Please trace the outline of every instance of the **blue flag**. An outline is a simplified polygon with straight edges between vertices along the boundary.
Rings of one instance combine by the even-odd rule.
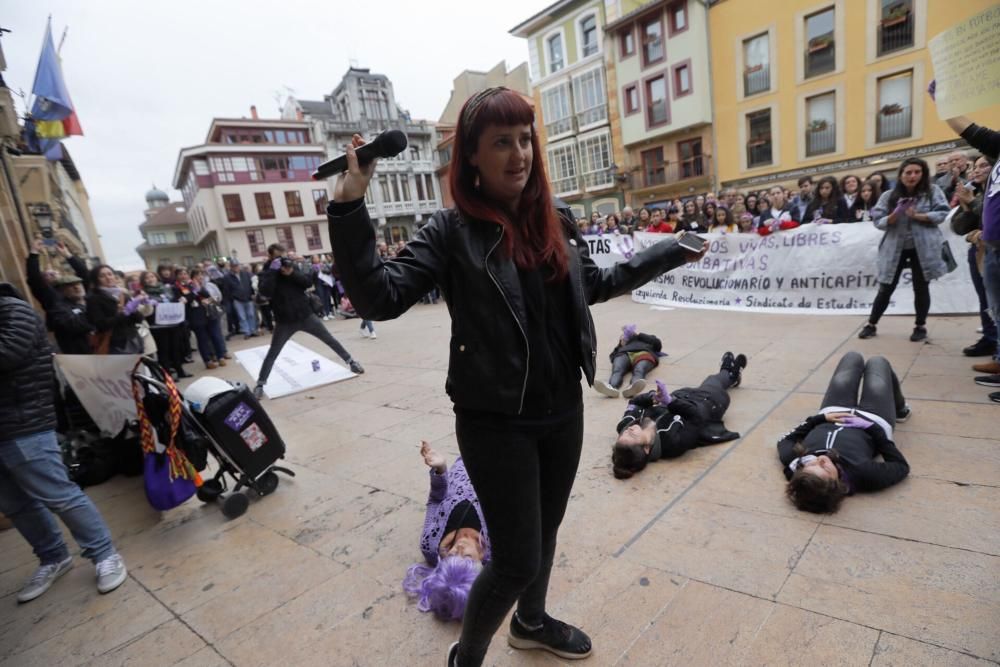
[[[50,121],[61,121],[71,115],[74,111],[72,102],[65,84],[59,59],[52,39],[51,24],[51,19],[47,26],[40,57],[32,90],[35,97],[31,112],[35,120]]]

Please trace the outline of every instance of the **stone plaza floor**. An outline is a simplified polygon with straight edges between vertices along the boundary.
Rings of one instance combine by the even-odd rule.
[[[609,373],[608,354],[625,322],[660,336],[669,355],[652,375],[674,387],[695,384],[716,370],[723,350],[743,351],[751,359],[741,387],[734,390],[726,424],[743,435],[735,442],[693,450],[678,460],[658,462],[626,482],[611,477],[609,446],[624,404],[585,388],[586,428],[582,461],[559,543],[549,597],[550,612],[590,632],[596,649],[586,665],[899,665],[987,665],[1000,659],[1000,406],[990,403],[960,349],[976,340],[976,317],[931,318],[927,344],[909,343],[910,318],[886,318],[874,340],[856,339],[863,317],[766,315],[690,310],[658,310],[621,298],[593,309],[600,341],[599,376]],[[74,568],[40,599],[19,607],[14,593],[35,566],[30,550],[13,529],[0,534],[0,666],[120,665],[205,667],[289,665],[442,666],[460,627],[418,612],[399,585],[408,565],[416,562],[429,480],[417,446],[425,438],[452,460],[457,456],[452,408],[444,392],[449,330],[447,310],[441,305],[416,307],[397,321],[377,324],[378,341],[360,338],[357,320],[331,322],[329,327],[368,370],[363,376],[264,404],[288,444],[287,463],[297,474],[235,521],[194,499],[162,515],[148,507],[139,479],[118,478],[88,490],[108,521],[131,575],[116,593],[98,596],[91,564],[77,557]],[[840,512],[828,517],[797,512],[784,498],[776,439],[816,409],[837,360],[847,350],[886,356],[896,368],[914,415],[897,429],[896,442],[911,464],[910,477],[888,491],[846,499]],[[554,665],[560,660],[507,647],[505,623],[491,645],[487,665]],[[231,380],[253,381],[233,363],[212,373]],[[319,342],[303,334],[294,340],[319,350]]]

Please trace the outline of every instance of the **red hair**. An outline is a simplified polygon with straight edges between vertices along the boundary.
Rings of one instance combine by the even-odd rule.
[[[467,125],[466,102],[459,115],[449,173],[449,185],[458,210],[469,217],[499,224],[504,230],[503,252],[521,269],[533,269],[546,264],[551,268],[555,279],[564,279],[568,272],[568,259],[561,223],[557,214],[541,157],[541,150],[534,126],[534,111],[519,93],[504,89],[488,97],[471,116],[471,127]],[[502,207],[488,198],[476,187],[477,171],[468,159],[477,149],[478,139],[488,125],[507,127],[524,124],[531,125],[532,165],[519,203],[516,220],[512,220]]]

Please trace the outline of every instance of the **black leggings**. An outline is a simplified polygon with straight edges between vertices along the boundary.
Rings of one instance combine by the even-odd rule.
[[[905,249],[902,253],[891,284],[880,283],[878,292],[875,298],[869,320],[872,325],[877,324],[889,305],[891,297],[897,287],[903,268],[909,264],[911,268],[916,317],[915,322],[916,326],[925,326],[931,303],[929,284],[925,278],[915,249]]]
[[[620,388],[625,374],[631,367],[632,373],[632,382],[645,378],[646,374],[657,365],[647,359],[637,362],[633,368],[628,354],[618,354],[612,361],[612,372],[608,384],[615,388]]]
[[[890,364],[884,357],[878,356],[870,358],[866,363],[859,353],[850,351],[841,359],[828,386],[821,407],[838,406],[848,408],[856,408],[878,415],[887,421],[891,427],[895,426],[896,415],[904,409],[905,401],[898,379]],[[859,386],[861,391],[860,401],[858,397]]]
[[[319,318],[313,314],[302,320],[294,322],[278,322],[275,327],[270,346],[260,371],[257,384],[262,385],[266,384],[274,363],[279,355],[283,347],[296,332],[302,331],[316,337],[333,349],[347,364],[352,360],[351,356],[343,346],[337,341]]]
[[[555,551],[557,532],[564,515],[579,463],[583,436],[583,404],[558,423],[533,426],[512,424],[508,418],[473,416],[457,412],[456,437],[465,466],[477,494],[490,538],[492,556],[472,586],[465,611],[457,663],[464,667],[482,664],[491,639],[516,600],[519,618],[529,625],[541,624],[545,610],[547,588]]]

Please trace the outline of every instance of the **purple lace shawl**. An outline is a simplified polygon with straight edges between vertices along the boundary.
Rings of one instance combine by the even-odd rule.
[[[484,563],[490,560],[491,550],[486,523],[483,517],[479,502],[468,476],[462,459],[458,458],[452,467],[442,475],[436,474],[432,468],[429,472],[430,478],[430,489],[424,525],[420,541],[420,548],[428,564],[434,567],[438,561],[438,549],[451,513],[457,504],[465,500],[472,502],[482,526],[481,536],[484,548]]]

